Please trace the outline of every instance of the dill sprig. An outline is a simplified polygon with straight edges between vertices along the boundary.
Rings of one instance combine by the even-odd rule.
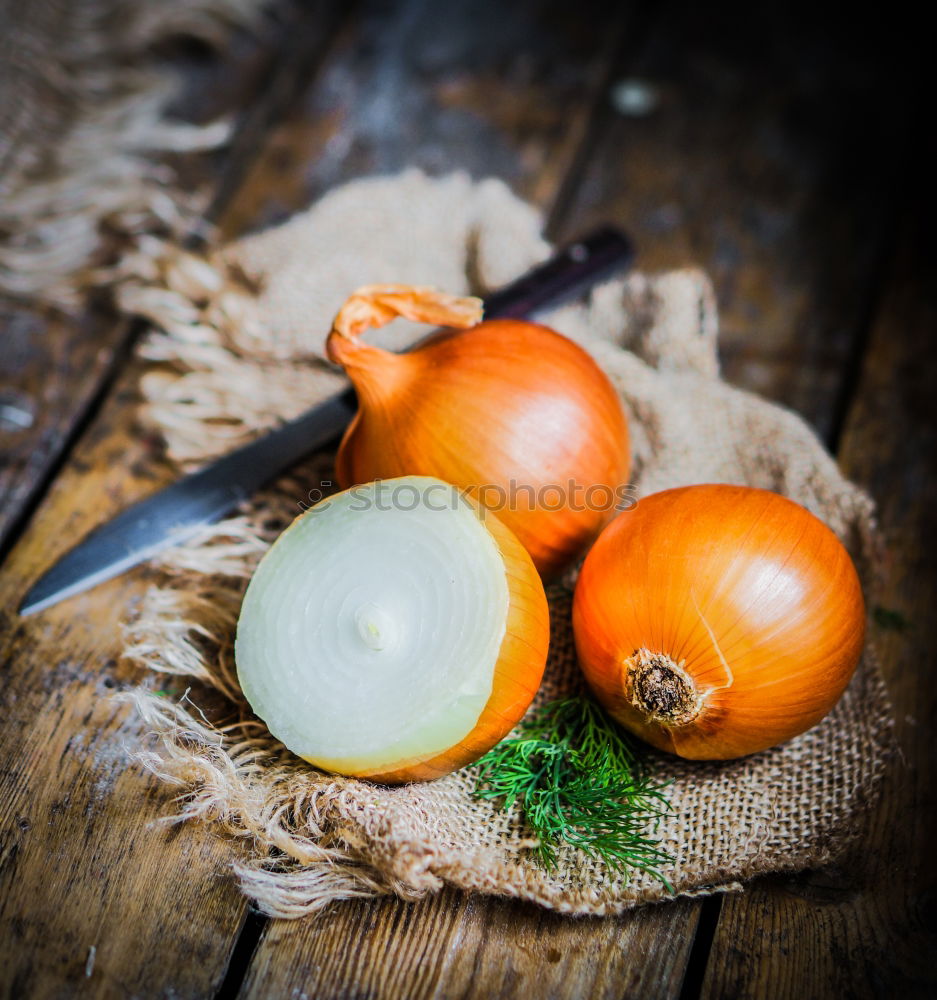
[[[665,785],[654,781],[640,762],[629,739],[591,698],[580,695],[551,702],[530,714],[520,725],[520,736],[505,739],[481,758],[475,794],[484,800],[500,800],[501,808],[509,811],[517,802],[539,841],[537,853],[544,867],[555,868],[562,841],[572,845],[617,871],[640,870],[655,876],[672,892],[672,888],[658,868],[672,859],[647,832],[651,819],[656,822],[670,808],[664,792]]]

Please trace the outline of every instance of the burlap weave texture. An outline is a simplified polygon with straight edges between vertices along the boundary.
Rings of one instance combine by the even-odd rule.
[[[253,566],[311,489],[330,478],[330,456],[318,456],[251,504],[251,508],[163,559],[163,574],[127,631],[127,654],[157,670],[183,674],[221,689],[232,709],[221,729],[199,712],[197,692],[180,703],[139,690],[133,697],[155,735],[142,761],[181,787],[179,816],[211,821],[243,841],[234,865],[244,889],[271,915],[302,916],[337,898],[390,891],[410,898],[448,883],[465,889],[526,898],[565,912],[603,914],[669,896],[659,882],[639,872],[623,878],[572,849],[562,851],[556,872],[538,867],[523,820],[472,797],[472,768],[432,783],[393,788],[321,774],[287,753],[250,714],[237,689],[231,651],[239,601]],[[550,251],[540,234],[540,216],[497,182],[474,183],[461,174],[435,181],[410,171],[402,176],[351,182],[286,224],[228,247],[207,264],[183,255],[148,268],[148,280],[128,282],[121,295],[124,309],[150,317],[159,327],[143,348],[156,365],[143,381],[147,418],[163,432],[169,456],[183,466],[197,465],[306,408],[340,382],[320,361],[332,314],[359,284],[386,281],[434,284],[453,292],[483,293],[515,277]],[[634,455],[633,483],[638,495],[698,481],[742,483],[779,491],[804,505],[831,526],[849,547],[868,586],[874,542],[870,500],[844,479],[811,431],[796,415],[720,381],[716,354],[717,318],[712,286],[701,271],[684,270],[652,276],[639,273],[596,289],[587,303],[561,308],[543,320],[586,346],[612,378],[629,415]],[[785,746],[729,763],[690,763],[648,751],[655,776],[670,780],[671,811],[658,832],[676,861],[664,871],[679,895],[725,891],[760,873],[798,870],[828,861],[845,845],[874,790],[891,745],[887,698],[870,649],[840,703],[823,723]],[[540,703],[575,689],[579,682],[569,623],[571,576],[551,589],[552,645]],[[374,335],[383,344],[402,346],[423,330],[402,322]]]

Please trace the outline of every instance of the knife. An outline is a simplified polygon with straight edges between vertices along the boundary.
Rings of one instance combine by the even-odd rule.
[[[33,585],[18,608],[22,616],[33,614],[113,577],[192,536],[200,527],[221,518],[301,458],[336,441],[356,413],[355,393],[350,387],[322,401],[306,413],[131,506],[89,534],[57,562]],[[630,266],[634,255],[632,243],[624,233],[612,227],[604,227],[565,247],[537,268],[484,299],[484,318],[528,317],[564,301]]]

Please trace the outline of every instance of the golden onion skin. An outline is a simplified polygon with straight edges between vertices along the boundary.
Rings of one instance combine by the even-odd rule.
[[[547,577],[559,572],[592,542],[614,513],[616,491],[627,481],[630,465],[628,430],[620,399],[606,375],[585,351],[566,337],[535,323],[505,319],[484,322],[468,330],[448,331],[428,339],[418,349],[399,356],[368,345],[336,338],[330,344],[333,358],[342,364],[358,392],[360,407],[340,446],[336,469],[342,486],[408,474],[434,475],[463,488],[475,487],[474,497],[494,510],[527,549],[539,571]],[[597,502],[586,503],[589,488]]]
[[[816,725],[835,705],[851,678],[863,649],[866,613],[858,576],[848,553],[830,529],[801,506],[775,493],[747,487],[713,484],[667,490],[641,499],[635,508],[621,513],[603,532],[584,562],[574,597],[573,622],[579,662],[593,692],[616,720],[653,746],[689,759],[728,759],[748,755],[786,741]]]

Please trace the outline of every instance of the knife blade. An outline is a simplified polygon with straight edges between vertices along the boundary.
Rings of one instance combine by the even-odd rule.
[[[220,519],[301,458],[335,441],[357,412],[354,392],[350,387],[322,401],[304,414],[130,506],[93,531],[63,556],[29,589],[18,610],[22,616],[33,614],[118,575],[167,548],[185,541],[204,525]],[[615,227],[604,227],[567,246],[539,266],[484,300],[484,318],[527,317],[555,306],[631,265],[634,253],[630,239]]]

